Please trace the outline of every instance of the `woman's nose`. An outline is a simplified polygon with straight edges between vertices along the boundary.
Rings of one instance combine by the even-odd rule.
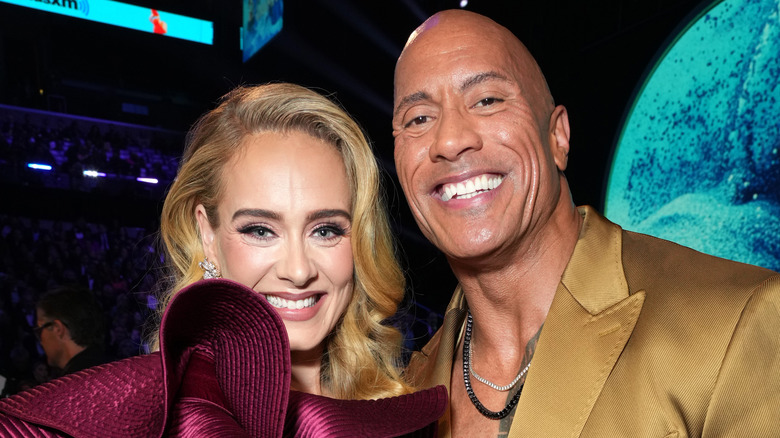
[[[316,267],[304,244],[300,242],[292,242],[287,246],[285,255],[278,264],[277,269],[277,274],[280,278],[290,282],[296,287],[304,287],[310,283],[310,281],[316,277]]]

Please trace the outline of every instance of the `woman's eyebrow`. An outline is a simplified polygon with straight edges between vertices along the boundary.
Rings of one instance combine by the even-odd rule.
[[[276,220],[281,220],[282,216],[278,213],[273,211],[262,209],[239,209],[233,214],[232,219],[234,220],[240,217],[246,216],[271,219]]]
[[[309,221],[339,216],[351,221],[351,215],[347,212],[343,210],[339,209],[326,209],[324,210],[320,210],[310,213],[307,217]]]

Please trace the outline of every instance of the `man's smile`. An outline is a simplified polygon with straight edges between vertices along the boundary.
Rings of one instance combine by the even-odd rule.
[[[442,201],[446,202],[452,199],[467,199],[494,189],[502,183],[504,177],[500,175],[490,174],[482,174],[466,180],[455,183],[444,184],[436,191],[441,197]]]

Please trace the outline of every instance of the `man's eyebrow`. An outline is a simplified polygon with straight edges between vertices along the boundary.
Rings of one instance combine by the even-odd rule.
[[[419,91],[412,94],[408,95],[401,99],[398,105],[397,105],[393,114],[394,117],[398,115],[402,108],[423,100],[430,99],[430,95],[423,91]]]
[[[265,218],[275,220],[280,220],[282,216],[278,213],[273,211],[262,209],[239,209],[233,214],[232,219],[234,220],[242,216],[248,216],[261,218]]]
[[[463,92],[479,84],[487,81],[492,80],[508,81],[508,78],[504,75],[495,71],[489,71],[487,72],[479,73],[468,78],[462,82],[459,88],[460,91]]]
[[[487,81],[492,80],[509,81],[508,77],[496,71],[489,71],[487,72],[479,73],[468,78],[460,84],[459,91],[463,92],[474,86]],[[394,118],[405,107],[426,99],[430,99],[430,95],[424,91],[419,91],[403,97],[396,107],[393,114]]]
[[[346,219],[351,221],[351,217],[349,213],[343,210],[339,209],[327,209],[323,210],[319,210],[311,213],[306,217],[309,221],[340,216]]]

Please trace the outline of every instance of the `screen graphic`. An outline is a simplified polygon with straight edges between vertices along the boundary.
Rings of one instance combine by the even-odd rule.
[[[724,0],[715,2],[688,24],[659,58],[634,101],[615,148],[605,199],[605,215],[625,228],[657,236],[718,256],[780,270],[780,77],[780,0]]]
[[[0,3],[6,3],[53,13],[146,32],[159,34],[209,45],[213,45],[213,22],[185,16],[109,0],[0,0]]]
[[[281,31],[283,24],[283,0],[244,0],[243,7],[243,24],[242,43],[243,61],[246,62],[276,35]]]

